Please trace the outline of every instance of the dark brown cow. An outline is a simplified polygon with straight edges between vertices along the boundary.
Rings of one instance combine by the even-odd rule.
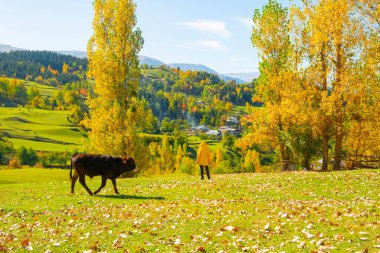
[[[79,176],[79,181],[82,185],[87,191],[90,195],[94,195],[98,193],[101,189],[105,187],[107,179],[111,180],[116,194],[120,194],[119,193],[116,187],[116,179],[123,173],[128,171],[132,171],[136,172],[136,165],[134,159],[131,157],[126,158],[110,156],[111,155],[84,154],[77,154],[71,157],[71,163],[70,177],[71,183],[71,193],[74,193],[74,189],[76,181]],[[101,176],[102,180],[100,188],[93,193],[86,184],[85,179],[85,174],[91,178],[95,176]],[[72,175],[72,170],[74,166],[74,175]]]

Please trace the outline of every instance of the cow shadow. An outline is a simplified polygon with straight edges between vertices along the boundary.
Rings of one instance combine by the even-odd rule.
[[[114,194],[115,195],[96,195],[96,197],[105,198],[122,199],[128,199],[145,200],[165,200],[165,198],[160,196],[144,196],[130,195],[126,195],[122,194],[118,195]]]

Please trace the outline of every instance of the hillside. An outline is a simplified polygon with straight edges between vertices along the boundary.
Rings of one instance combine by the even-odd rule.
[[[179,68],[184,71],[190,70],[191,71],[203,71],[217,75],[219,74],[214,70],[203,65],[199,64],[180,63],[171,63],[167,65],[172,68]]]
[[[178,75],[166,69],[142,69],[144,68],[140,69],[141,74],[143,77],[144,78],[148,78],[160,80],[163,79],[178,79]]]
[[[17,108],[0,108],[0,132],[10,140],[17,149],[21,146],[32,147],[36,150],[45,151],[62,151],[69,150],[71,151],[76,149],[81,150],[89,143],[87,133],[78,128],[68,121],[68,116],[69,112],[65,111],[52,111],[35,109]]]
[[[222,75],[227,76],[232,78],[236,78],[242,80],[244,82],[252,82],[252,80],[258,78],[260,73],[258,72],[253,72],[251,73],[225,73]]]
[[[164,65],[166,64],[164,63],[163,62],[153,58],[141,55],[139,55],[139,61],[140,65],[144,65],[145,64],[149,66],[156,67],[158,67]]]
[[[35,82],[29,81],[25,81],[24,83],[27,88],[31,88],[32,87],[37,88],[41,95],[42,96],[53,97],[60,89],[57,87],[41,84]]]
[[[206,66],[199,64],[179,63],[171,63],[167,65],[173,68],[179,68],[184,71],[190,70],[191,71],[202,71],[217,75],[218,76],[223,80],[227,81],[229,80],[233,80],[240,84],[245,83],[247,83],[248,82],[237,77],[231,76],[229,76],[225,74],[221,74],[210,68]],[[249,82],[253,80],[248,81]]]
[[[7,136],[17,149],[21,146],[30,147],[36,150],[48,151],[83,150],[88,142],[87,133],[78,127],[88,111],[87,98],[94,95],[93,87],[94,81],[86,78],[87,60],[71,56],[60,55],[52,52],[26,51],[18,51],[7,53],[0,53],[0,72],[3,65],[3,71],[11,73],[15,70],[16,77],[0,77],[0,84],[0,114],[0,130],[3,135]],[[235,108],[241,108],[251,101],[253,87],[252,83],[242,85],[221,80],[218,75],[200,71],[186,71],[162,65],[158,68],[142,66],[141,71],[142,76],[138,89],[138,97],[144,100],[147,117],[142,132],[146,134],[162,135],[180,131],[190,131],[191,127],[200,124],[205,124],[211,129],[216,129],[225,124],[228,117],[239,117],[246,112]],[[60,79],[68,75],[57,70],[67,64],[70,74],[77,79],[72,80]],[[214,140],[210,143],[212,148],[216,146],[221,147],[220,140]],[[200,138],[196,138],[190,146],[195,150]],[[233,154],[231,159],[235,159],[237,155]],[[10,69],[6,63],[12,63]]]
[[[167,64],[157,59],[147,56],[139,55],[139,59],[140,65],[145,65],[153,67],[158,67],[164,65],[175,68],[179,68],[178,67],[184,71],[190,70],[193,71],[203,71],[214,74],[218,75],[222,79],[226,81],[233,80],[240,84],[251,82],[253,78],[257,78],[257,73],[235,73],[221,74],[210,68],[201,64],[181,63],[171,63]],[[83,51],[75,51],[65,50],[67,51],[60,50],[55,52],[62,55],[67,55],[75,57],[82,59],[87,57],[87,52]],[[4,45],[0,44],[0,52],[20,51],[25,49],[18,48],[8,45]]]
[[[65,55],[68,55],[80,58],[87,58],[87,52],[83,51],[56,51],[57,53]]]
[[[8,45],[0,44],[0,52],[4,52],[17,51],[22,50],[21,48],[17,48],[10,45]]]
[[[87,70],[87,59],[83,59],[67,55],[59,54],[55,52],[43,51],[12,51],[7,53],[0,53],[0,76],[16,77],[16,78],[32,80],[49,83],[53,86],[60,84],[75,82],[85,78],[84,72]]]

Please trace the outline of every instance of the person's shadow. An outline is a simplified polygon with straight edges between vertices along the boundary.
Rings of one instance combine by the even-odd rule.
[[[160,196],[146,196],[128,195],[121,194],[119,195],[96,195],[96,197],[106,198],[121,199],[129,199],[146,200],[165,200],[165,198]]]

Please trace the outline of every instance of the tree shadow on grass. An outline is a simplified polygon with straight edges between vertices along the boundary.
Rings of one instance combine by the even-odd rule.
[[[130,195],[126,195],[122,194],[118,195],[114,194],[116,195],[96,195],[96,197],[105,198],[122,199],[129,199],[146,200],[165,200],[165,198],[160,196],[142,196]]]
[[[3,184],[15,184],[18,182],[14,181],[2,180],[0,180],[0,185]]]

